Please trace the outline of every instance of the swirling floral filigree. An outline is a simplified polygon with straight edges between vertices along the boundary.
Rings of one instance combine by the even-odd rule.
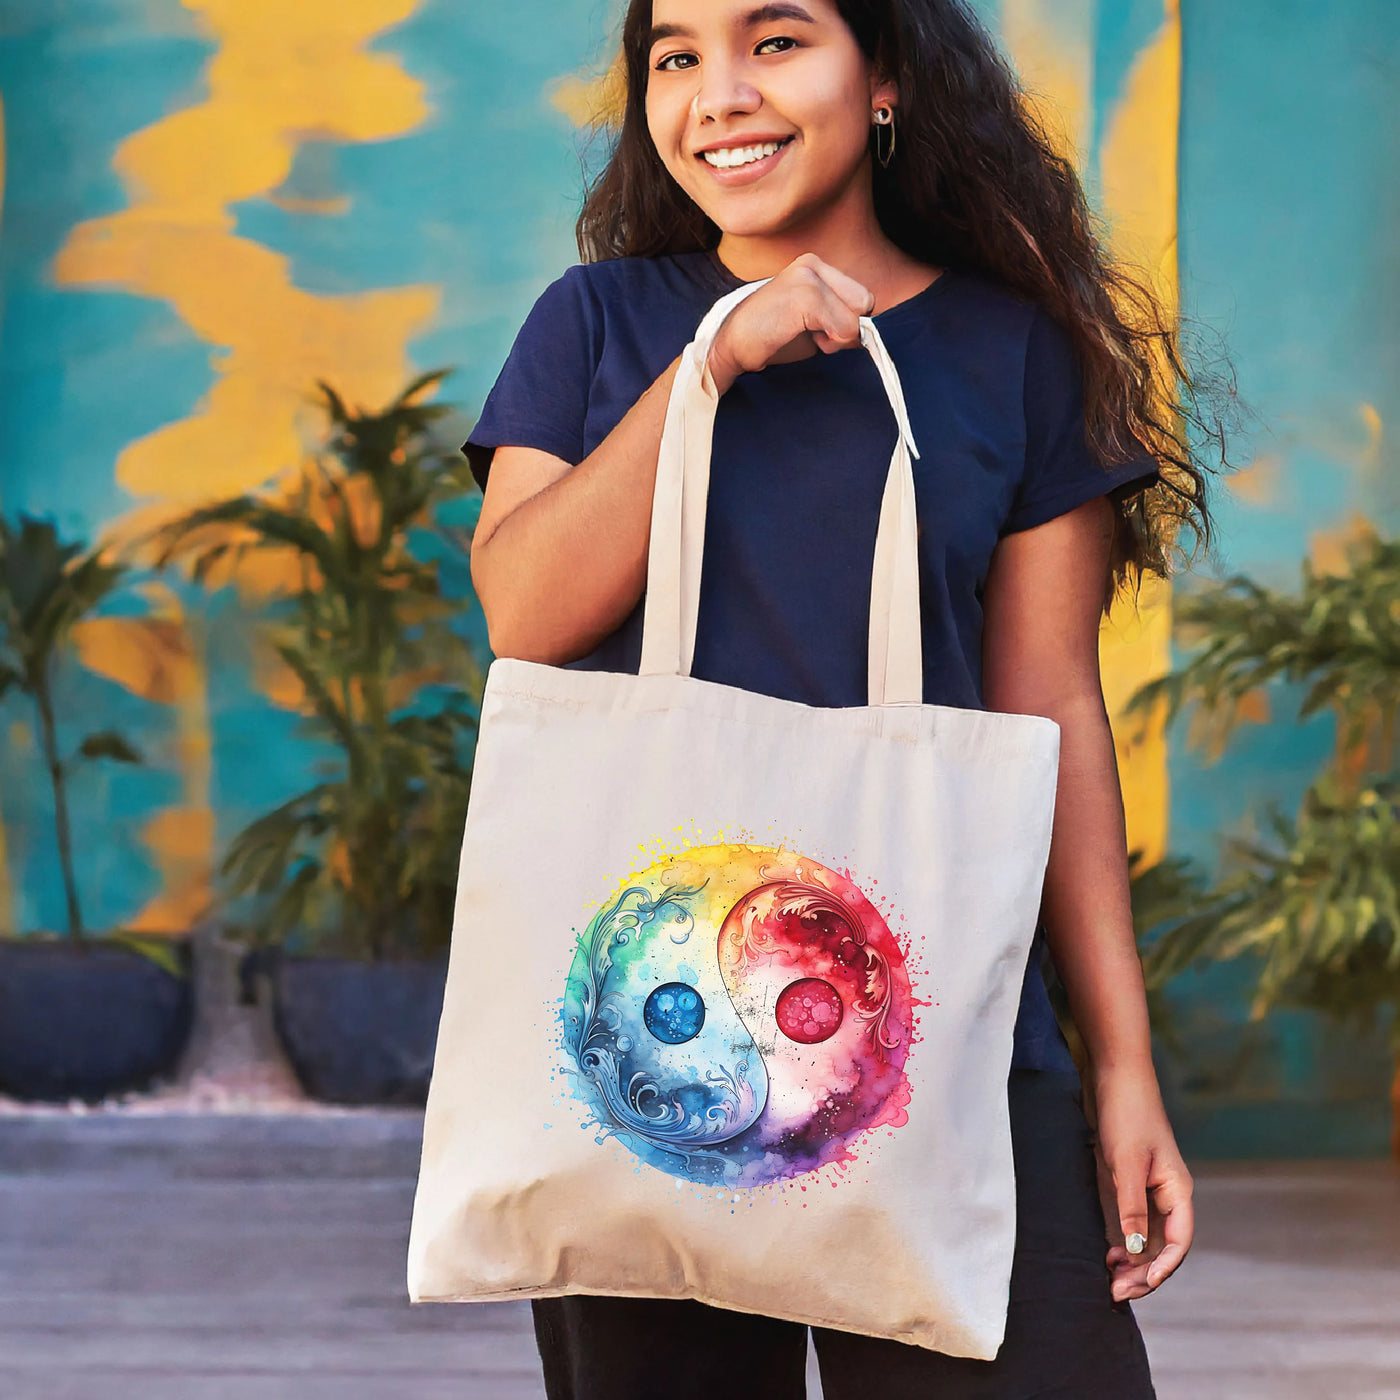
[[[685,931],[671,934],[672,942],[684,942],[694,922],[685,902],[703,888],[703,883],[694,886],[676,885],[655,898],[645,887],[630,886],[595,917],[579,940],[583,955],[583,976],[572,978],[583,1013],[575,1026],[566,1025],[566,1043],[579,1072],[598,1089],[606,1130],[630,1134],[657,1147],[677,1153],[689,1163],[707,1147],[727,1140],[752,1122],[760,1105],[744,1061],[731,1072],[721,1067],[708,1070],[703,1078],[720,1092],[703,1113],[687,1108],[678,1093],[666,1094],[648,1072],[626,1073],[628,1044],[617,996],[608,989],[616,952],[669,911]]]
[[[824,887],[790,879],[775,882],[748,893],[737,926],[727,937],[735,953],[742,956],[745,966],[756,963],[761,957],[781,950],[764,907],[766,896],[775,915],[809,920],[826,913],[860,952],[864,960],[861,995],[853,1002],[852,1012],[869,1026],[871,1036],[878,1050],[885,1053],[899,1047],[900,1037],[892,1034],[889,1025],[892,1003],[892,985],[886,956],[869,944],[865,929],[846,904]]]

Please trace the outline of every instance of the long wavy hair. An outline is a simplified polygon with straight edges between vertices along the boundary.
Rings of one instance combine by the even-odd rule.
[[[1110,257],[1074,166],[1056,150],[991,36],[961,0],[835,0],[836,8],[876,72],[895,78],[899,93],[896,148],[887,168],[872,159],[874,210],[887,238],[928,265],[980,271],[1039,304],[1071,334],[1083,377],[1086,430],[1094,455],[1108,467],[1148,450],[1161,469],[1161,481],[1121,505],[1104,597],[1105,610],[1126,582],[1135,588],[1147,571],[1170,577],[1183,523],[1190,526],[1198,546],[1209,550],[1213,525],[1205,485],[1213,456],[1226,468],[1226,426],[1236,405],[1232,370],[1202,370],[1187,364],[1180,316],[1164,304],[1146,277]],[[588,185],[575,233],[583,262],[626,256],[657,256],[717,248],[722,231],[675,182],[655,149],[645,118],[652,0],[630,0],[622,26],[621,65],[593,132],[614,142],[606,164]]]

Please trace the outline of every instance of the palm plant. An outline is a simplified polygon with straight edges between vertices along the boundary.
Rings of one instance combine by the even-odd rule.
[[[1369,1028],[1386,1009],[1391,1010],[1393,1149],[1400,1158],[1400,775],[1395,772],[1394,737],[1400,697],[1400,544],[1368,533],[1347,545],[1345,573],[1319,573],[1305,560],[1299,594],[1283,595],[1237,575],[1177,603],[1179,633],[1201,643],[1187,663],[1136,691],[1127,709],[1142,713],[1162,704],[1169,719],[1195,700],[1191,739],[1217,758],[1242,719],[1268,717],[1263,687],[1276,680],[1307,683],[1299,718],[1331,708],[1336,716],[1337,745],[1334,758],[1310,785],[1294,819],[1270,805],[1264,815],[1265,839],[1228,838],[1219,877],[1211,883],[1188,862],[1176,862],[1167,881],[1143,871],[1135,881],[1135,912],[1144,941],[1144,970],[1154,989],[1196,963],[1250,956],[1258,963],[1250,1016],[1261,1019],[1275,1005],[1313,1008],[1339,1021]]]
[[[449,937],[453,889],[470,779],[466,750],[475,727],[471,704],[480,696],[481,673],[470,648],[449,624],[461,607],[443,595],[436,563],[414,555],[409,544],[418,531],[453,538],[434,521],[437,508],[469,487],[462,457],[433,443],[427,428],[449,408],[418,401],[446,371],[420,376],[380,413],[348,408],[332,387],[318,380],[329,424],[325,440],[307,460],[257,492],[202,506],[162,526],[153,537],[159,567],[181,561],[196,579],[214,587],[254,568],[265,586],[270,565],[276,577],[266,630],[312,732],[337,750],[321,781],[253,822],[231,842],[223,867],[232,897],[252,896],[256,905],[254,932],[261,942],[279,943],[297,933],[375,960],[396,952],[440,948]]]
[[[60,753],[54,687],[56,664],[76,624],[95,611],[122,581],[124,568],[75,541],[62,541],[53,522],[20,515],[18,527],[0,516],[0,699],[13,687],[31,698],[37,716],[39,743],[52,791],[56,838],[66,903],[68,934],[77,942],[85,937],[75,866],[68,797],[68,779],[75,766],[83,760],[101,758],[139,763],[140,755],[120,734],[109,730],[89,734],[67,758]]]

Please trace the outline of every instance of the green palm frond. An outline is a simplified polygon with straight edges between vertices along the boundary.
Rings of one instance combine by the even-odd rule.
[[[159,569],[181,558],[188,561],[196,581],[204,582],[213,566],[229,554],[275,548],[292,550],[312,560],[330,581],[343,585],[347,581],[342,552],[334,533],[319,526],[306,511],[304,495],[286,506],[250,494],[197,508],[160,527],[149,539],[155,550],[154,562]],[[236,533],[231,536],[227,532],[231,527]]]
[[[1260,701],[1275,682],[1304,686],[1298,717],[1303,720],[1330,708],[1336,719],[1336,754],[1308,789],[1293,818],[1270,802],[1256,816],[1256,835],[1226,838],[1219,875],[1210,881],[1190,862],[1171,860],[1134,877],[1134,908],[1149,993],[1160,1000],[1169,981],[1188,969],[1219,961],[1248,960],[1253,978],[1251,1017],[1259,1020],[1275,1007],[1308,1008],[1368,1028],[1389,1008],[1396,1065],[1393,1149],[1400,1158],[1400,783],[1394,746],[1400,699],[1400,544],[1367,531],[1347,544],[1343,572],[1321,572],[1305,560],[1297,594],[1280,593],[1239,575],[1173,600],[1175,636],[1195,650],[1174,671],[1139,688],[1126,707],[1131,712],[1161,711],[1169,721],[1193,706],[1188,740],[1217,759],[1243,718],[1261,719]]]
[[[1330,707],[1337,713],[1339,749],[1347,752],[1370,740],[1375,746],[1379,771],[1387,771],[1393,760],[1394,717],[1400,708],[1400,543],[1368,534],[1348,544],[1346,574],[1320,573],[1305,559],[1300,592],[1289,596],[1264,587],[1241,575],[1174,599],[1174,623],[1179,639],[1199,643],[1186,664],[1140,687],[1129,701],[1127,712],[1146,712],[1163,703],[1168,722],[1193,701],[1201,710],[1198,734],[1217,755],[1237,727],[1245,698],[1274,681],[1310,683],[1300,706],[1300,719]]]
[[[139,764],[143,761],[141,753],[121,734],[112,730],[104,730],[88,735],[81,741],[77,752],[84,759],[106,758],[115,761],[130,764]]]
[[[0,517],[0,665],[11,682],[31,691],[67,639],[74,624],[93,612],[121,584],[125,567],[86,550],[82,543],[62,540],[53,521],[20,516],[18,529],[9,521]]]
[[[76,940],[84,936],[67,801],[67,780],[72,760],[60,752],[53,682],[55,663],[77,624],[92,614],[123,581],[126,568],[77,541],[64,541],[52,521],[20,515],[18,526],[0,516],[0,697],[13,688],[24,692],[34,704],[38,722],[38,737],[53,796],[55,835],[66,903],[69,935]],[[79,750],[80,757],[140,762],[140,755],[119,735],[111,732],[89,736]]]
[[[1258,1018],[1277,1005],[1309,1006],[1367,1016],[1397,997],[1400,977],[1400,784],[1390,781],[1367,785],[1351,794],[1325,774],[1309,788],[1295,820],[1270,807],[1265,816],[1273,841],[1229,839],[1226,866],[1218,881],[1175,915],[1144,950],[1144,968],[1151,985],[1161,986],[1185,969],[1202,962],[1254,957],[1260,965],[1251,1013]]]
[[[231,902],[252,901],[249,923],[263,940],[323,936],[358,954],[378,957],[398,947],[441,947],[447,942],[470,775],[471,709],[479,700],[485,676],[472,650],[457,630],[464,604],[444,596],[437,564],[412,548],[425,532],[446,538],[434,523],[438,508],[467,488],[461,455],[438,446],[427,429],[450,408],[421,400],[448,372],[439,369],[417,377],[380,412],[353,407],[329,383],[318,382],[328,423],[324,443],[308,463],[260,491],[203,506],[166,525],[153,537],[161,564],[181,563],[204,582],[227,577],[227,566],[261,550],[276,554],[283,583],[263,619],[269,642],[300,687],[307,730],[333,746],[339,757],[323,767],[325,781],[250,824],[232,843],[223,869]]]

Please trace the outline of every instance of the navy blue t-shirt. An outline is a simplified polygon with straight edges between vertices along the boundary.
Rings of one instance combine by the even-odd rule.
[[[863,346],[741,374],[717,403],[693,676],[819,707],[867,704],[867,636],[874,540],[897,427],[875,365]],[[913,462],[918,507],[925,703],[981,709],[982,591],[991,555],[1001,535],[1040,524],[1098,495],[1125,496],[1150,484],[1158,472],[1150,456],[1107,471],[1092,456],[1085,437],[1081,380],[1069,335],[1040,308],[982,274],[949,268],[924,290],[873,318],[899,373],[919,458]],[[716,298],[743,284],[713,253],[703,251],[654,257],[628,257],[571,266],[539,294],[462,450],[483,490],[495,446],[533,446],[576,465],[595,449],[685,345]],[[1016,1024],[1013,1066],[1074,1071],[1041,976],[1045,931],[1037,927]],[[566,664],[577,668],[636,673],[640,661],[642,601],[589,655]]]

